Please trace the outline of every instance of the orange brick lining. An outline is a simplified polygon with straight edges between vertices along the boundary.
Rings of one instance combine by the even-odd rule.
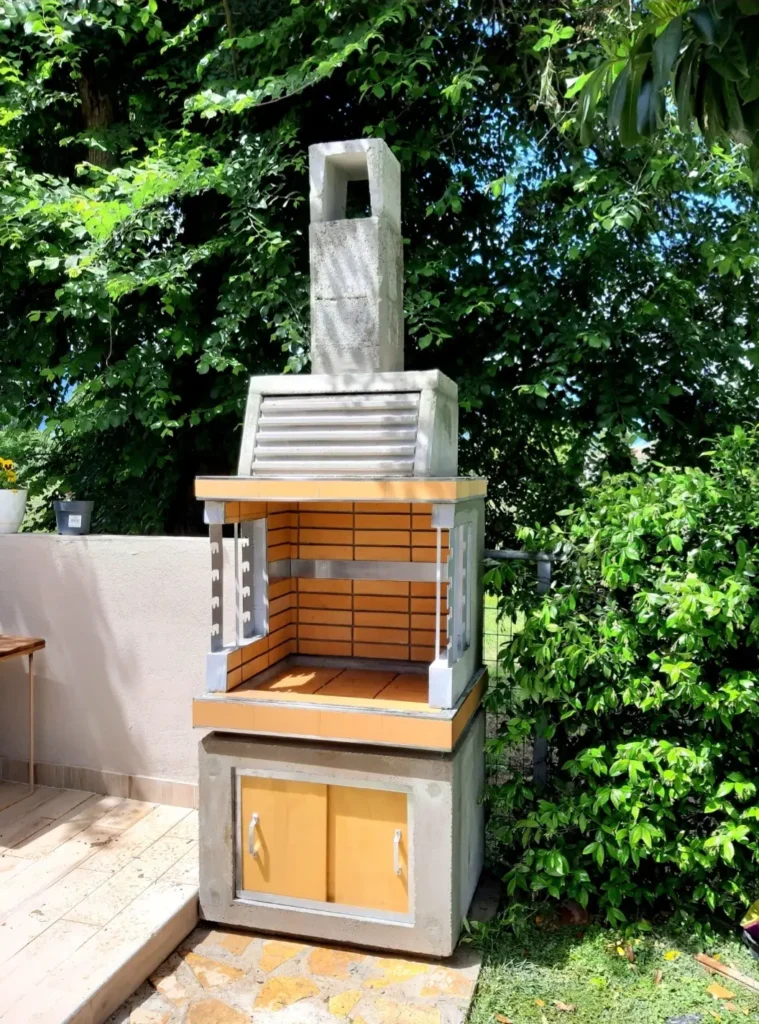
[[[428,582],[308,579],[278,579],[269,585],[269,635],[230,654],[226,687],[231,689],[291,654],[384,659],[430,663],[435,656],[435,583]],[[277,503],[226,503],[227,522],[267,516],[268,562],[287,558],[434,562],[436,557],[436,531],[431,524],[431,506],[422,504],[361,502],[305,503],[288,506]],[[446,582],[441,607],[440,649],[447,645]],[[442,559],[448,558],[448,530],[442,532]]]

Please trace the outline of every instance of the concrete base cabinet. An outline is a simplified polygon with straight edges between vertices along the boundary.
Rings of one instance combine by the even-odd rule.
[[[482,817],[484,714],[479,711],[451,755],[371,750],[367,748],[211,735],[202,740],[200,769],[201,915],[206,919],[236,926],[438,956],[451,955],[480,874],[484,851]]]
[[[292,936],[442,957],[453,954],[483,863],[484,712],[480,708],[488,677],[482,663],[482,568],[487,480],[458,475],[458,385],[437,370],[403,371],[402,237],[400,211],[400,166],[384,141],[365,139],[311,146],[311,373],[250,378],[237,476],[198,476],[195,489],[210,530],[210,636],[205,692],[193,700],[193,725],[211,731],[200,743],[200,907],[205,920]],[[347,183],[368,179],[371,217],[346,219]],[[224,580],[224,544],[234,548],[233,580]]]

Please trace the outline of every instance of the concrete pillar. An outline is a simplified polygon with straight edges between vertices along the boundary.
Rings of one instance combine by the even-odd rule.
[[[403,265],[400,220],[400,165],[383,140],[361,139],[310,146],[309,153],[310,184],[311,346],[312,373],[319,374],[394,371],[403,371]],[[348,181],[369,180],[371,217],[345,219]]]

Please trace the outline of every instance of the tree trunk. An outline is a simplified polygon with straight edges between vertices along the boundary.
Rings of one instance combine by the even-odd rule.
[[[82,76],[79,81],[79,91],[82,102],[82,111],[86,131],[96,132],[109,127],[115,121],[115,105],[112,95],[101,88],[96,73],[92,70],[82,71]],[[87,159],[90,163],[110,170],[117,165],[117,159],[115,155],[98,147],[90,146],[87,151]]]

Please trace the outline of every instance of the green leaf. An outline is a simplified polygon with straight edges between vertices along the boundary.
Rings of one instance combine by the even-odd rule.
[[[701,110],[697,112],[701,128],[707,141],[711,145],[725,129],[725,116],[722,104],[722,83],[718,76],[715,82],[715,76],[708,73],[705,77]]]
[[[636,60],[631,67],[631,72],[627,82],[620,116],[619,127],[620,140],[623,146],[629,147],[637,144],[640,140],[638,129],[638,104],[644,72],[648,70],[648,62],[645,58]]]
[[[657,93],[668,85],[673,67],[679,56],[683,32],[683,24],[682,15],[671,21],[653,44],[652,54],[653,76],[653,89]]]
[[[749,77],[745,51],[738,35],[734,33],[721,51],[707,54],[707,63],[713,68],[724,78],[732,82],[737,82]]]
[[[750,145],[751,139],[750,134],[746,132],[740,105],[733,82],[723,81],[722,86],[722,91],[725,109],[727,114],[727,128],[734,140]]]
[[[637,133],[642,136],[649,136],[655,131],[657,124],[657,111],[659,100],[659,96],[654,87],[653,76],[646,74],[641,83],[636,105],[636,120],[635,125]]]
[[[583,89],[586,84],[597,72],[593,71],[590,71],[568,81],[568,85],[564,96],[568,99],[572,98]]]
[[[700,53],[698,45],[694,43],[690,45],[681,58],[676,69],[674,86],[675,98],[678,114],[678,123],[681,131],[688,132],[694,112],[693,99],[693,88],[695,77],[698,72]]]
[[[739,96],[744,104],[750,104],[759,99],[759,74],[753,74],[737,83],[737,88]]]
[[[609,127],[619,131],[623,112],[628,85],[631,75],[630,65],[627,63],[614,82],[610,95],[607,116]]]
[[[709,7],[703,6],[693,10],[689,11],[687,16],[689,17],[701,39],[710,45],[716,43],[717,31],[717,23],[713,12]]]

